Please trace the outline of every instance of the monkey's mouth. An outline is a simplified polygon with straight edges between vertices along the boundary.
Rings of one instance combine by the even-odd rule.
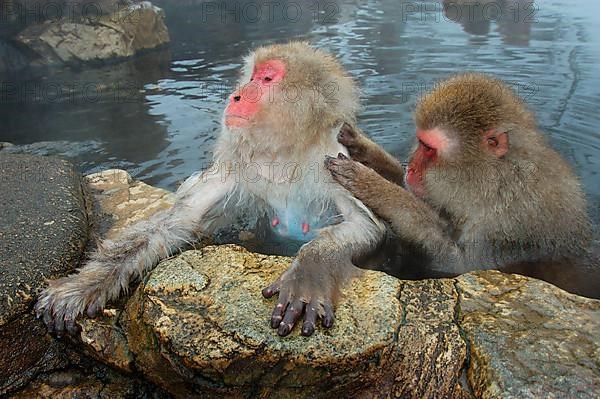
[[[240,115],[230,114],[225,116],[225,125],[228,127],[241,127],[247,125],[250,121],[250,119]]]

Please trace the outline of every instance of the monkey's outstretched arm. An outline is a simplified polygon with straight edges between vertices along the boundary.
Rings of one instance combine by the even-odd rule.
[[[346,188],[379,216],[390,223],[392,229],[399,238],[407,242],[422,246],[424,251],[433,259],[433,265],[445,272],[461,273],[466,266],[464,252],[446,231],[446,224],[433,209],[403,188],[388,181],[374,171],[359,163],[348,159],[328,158],[327,166],[336,181]]]
[[[346,123],[344,123],[338,135],[338,141],[348,149],[349,154],[353,160],[357,161],[369,167],[388,180],[399,185],[404,185],[404,168],[400,162],[381,147],[371,140],[358,129]]]
[[[304,312],[304,320],[301,331],[302,335],[309,336],[314,332],[318,317],[322,317],[322,325],[327,328],[332,327],[334,316],[334,304],[344,283],[352,277],[357,275],[360,270],[353,264],[353,260],[374,249],[382,239],[385,231],[385,226],[360,202],[344,193],[340,193],[336,199],[336,206],[345,219],[341,223],[321,229],[317,237],[303,246],[287,271],[274,283],[263,290],[263,295],[268,299],[279,292],[279,300],[272,314],[271,326],[278,329],[278,334],[282,336],[288,335]]]
[[[130,282],[141,278],[162,259],[169,256],[187,243],[197,240],[197,233],[209,233],[212,228],[212,221],[206,214],[235,189],[235,182],[232,177],[222,176],[212,172],[208,172],[191,177],[178,189],[176,201],[173,207],[128,228],[117,239],[103,241],[87,262],[77,273],[49,282],[49,286],[41,294],[35,306],[37,317],[42,316],[49,329],[61,334],[65,329],[72,333],[76,331],[75,319],[85,311],[91,317],[98,313],[108,302],[128,290]]]

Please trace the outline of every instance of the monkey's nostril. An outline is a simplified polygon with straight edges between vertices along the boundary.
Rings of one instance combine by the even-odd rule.
[[[241,96],[239,95],[237,95],[233,97],[233,99],[235,102],[239,102],[241,100]]]

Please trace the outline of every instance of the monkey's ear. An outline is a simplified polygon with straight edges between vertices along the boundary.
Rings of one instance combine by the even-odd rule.
[[[485,149],[490,153],[498,158],[500,158],[506,154],[509,148],[509,139],[507,131],[492,129],[484,133],[483,138],[483,144]]]

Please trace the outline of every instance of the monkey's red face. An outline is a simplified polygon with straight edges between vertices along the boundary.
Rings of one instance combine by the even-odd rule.
[[[232,128],[242,128],[247,126],[265,103],[265,99],[269,98],[269,93],[273,87],[282,81],[286,73],[285,65],[283,61],[275,59],[261,63],[255,66],[249,82],[248,82],[231,94],[228,105],[225,111],[225,126]]]
[[[405,181],[408,188],[418,197],[423,197],[426,193],[423,177],[427,169],[436,165],[438,161],[439,153],[447,150],[449,145],[447,137],[439,128],[428,130],[421,130],[417,129],[416,135],[418,142],[413,154],[406,172]]]

